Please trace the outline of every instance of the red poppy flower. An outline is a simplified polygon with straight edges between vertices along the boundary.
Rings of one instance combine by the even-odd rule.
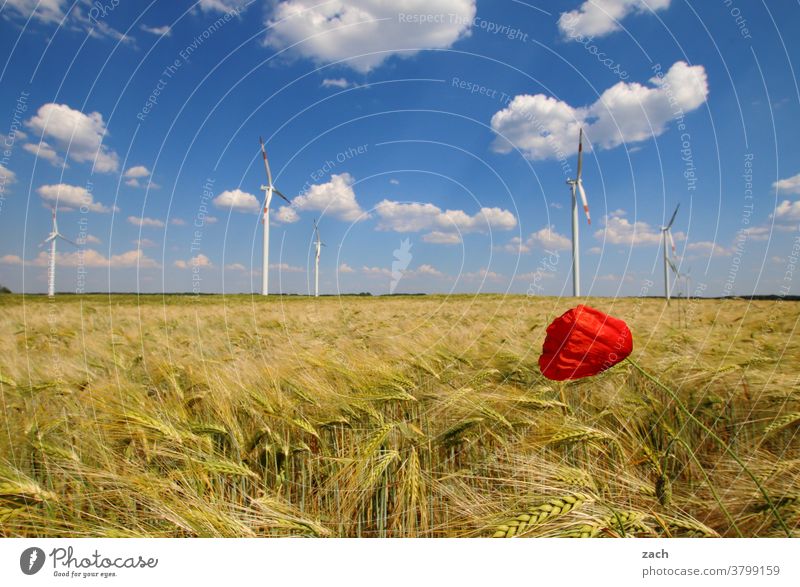
[[[557,381],[576,379],[595,375],[609,368],[623,360],[631,353],[633,345],[632,335],[626,323],[588,306],[580,305],[563,314],[548,326],[539,365],[544,376]]]

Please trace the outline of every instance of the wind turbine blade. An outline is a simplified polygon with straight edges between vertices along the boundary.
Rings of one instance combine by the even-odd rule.
[[[60,238],[68,243],[74,245],[72,246],[78,247],[78,245],[74,242],[72,240],[68,239],[59,233],[55,236],[58,238]]]
[[[582,184],[582,181],[578,178],[577,183],[582,203],[587,219],[589,225],[591,225],[591,221],[588,203],[585,191]]]
[[[280,197],[289,204],[291,204],[291,201],[281,192],[275,188],[273,186],[273,193],[277,194]]]
[[[680,206],[680,204],[678,204],[669,222],[666,226],[666,229],[670,229],[674,222]]]
[[[268,187],[273,187],[273,184],[271,172],[269,165],[264,143],[263,138],[259,137],[260,141],[261,149],[268,181]],[[284,195],[284,199],[286,199]]]
[[[51,233],[42,243],[42,245],[50,242],[56,238],[57,237],[57,233]]]
[[[680,273],[679,273],[677,268],[673,261],[667,257],[667,262],[669,266],[676,275],[680,276]]]
[[[577,171],[577,175],[576,180],[580,181],[582,170],[582,158],[583,154],[582,139],[583,132],[581,127],[579,134],[579,147],[578,152]]]
[[[676,248],[675,243],[673,237],[671,233],[671,230],[667,229],[667,235],[672,249],[673,255],[676,253]]]

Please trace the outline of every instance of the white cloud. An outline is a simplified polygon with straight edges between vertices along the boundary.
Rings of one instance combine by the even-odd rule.
[[[295,273],[301,273],[305,272],[305,269],[301,267],[295,266],[285,263],[278,263],[276,264],[270,264],[269,267],[272,270],[276,270],[280,272]]]
[[[499,281],[503,279],[503,275],[492,271],[489,271],[486,267],[474,272],[467,272],[462,274],[462,276],[465,280],[472,281]]]
[[[178,226],[182,226],[186,225],[186,221],[181,218],[177,217],[172,217],[174,218],[170,219],[170,224],[173,225]]]
[[[146,248],[158,246],[156,242],[146,238],[137,239],[132,242],[138,247],[136,248]]]
[[[619,210],[612,214],[604,217],[605,228],[596,231],[594,235],[596,239],[606,241],[612,244],[620,244],[632,246],[637,244],[642,245],[657,245],[661,243],[661,231],[642,221],[636,221],[632,223],[624,216],[624,212]],[[673,237],[676,241],[684,238],[684,234],[680,232],[673,232]]]
[[[646,13],[652,10],[662,10],[668,8],[671,0],[586,0],[578,9],[560,14],[558,25],[565,38],[574,38],[579,35],[600,37],[621,29],[620,21],[633,12]]]
[[[100,244],[103,242],[99,238],[91,234],[87,234],[84,238],[80,238],[75,241],[80,245],[89,244]]]
[[[334,88],[345,89],[355,85],[349,81],[345,78],[326,78],[321,82],[321,87],[326,88]]]
[[[159,36],[164,36],[166,37],[171,36],[171,27],[168,25],[152,27],[142,24],[141,29],[146,32]]]
[[[520,237],[514,237],[505,245],[501,247],[502,250],[514,254],[523,254],[528,253],[534,248],[538,248],[550,250],[566,250],[571,248],[571,240],[567,237],[560,234],[556,231],[554,226],[545,227],[531,234],[528,238],[523,241]]]
[[[213,203],[217,208],[230,209],[240,212],[250,213],[259,211],[261,206],[256,196],[238,189],[224,191],[213,199]]]
[[[331,2],[320,2],[316,0],[285,0],[276,5],[267,24],[268,30],[266,44],[280,49],[292,46],[298,54],[320,63],[328,63],[363,55],[346,61],[346,65],[362,73],[371,71],[393,55],[408,57],[421,50],[447,48],[461,38],[469,35],[476,10],[475,0],[395,0],[391,2],[384,0],[339,0]],[[411,15],[418,17],[428,15],[439,21],[420,19],[414,22]]]
[[[211,268],[214,266],[210,259],[205,254],[199,254],[187,260],[177,260],[172,264],[179,269],[196,268],[194,267],[203,268]]]
[[[393,185],[399,185],[400,183],[400,181],[394,178],[393,178],[389,180],[389,183]]]
[[[8,254],[0,257],[0,264],[15,265],[22,265],[23,261],[20,256]]]
[[[388,268],[363,266],[361,272],[369,276],[373,276],[392,277],[392,272]]]
[[[278,210],[276,215],[276,219],[280,222],[285,223],[292,223],[296,222],[300,220],[299,216],[293,208],[289,206],[281,206]]]
[[[199,4],[202,9],[206,11],[218,11],[223,12],[238,11],[244,8],[252,2],[252,0],[199,0]]]
[[[159,263],[143,254],[140,249],[131,250],[108,258],[101,253],[93,249],[82,249],[82,250],[56,254],[56,266],[61,267],[99,267],[116,269],[136,267],[143,268],[160,268]],[[49,253],[43,250],[35,259],[25,264],[38,267],[47,267],[49,259]]]
[[[472,232],[482,232],[493,229],[502,230],[509,230],[515,227],[517,222],[512,212],[495,207],[489,208],[485,207],[472,216],[461,210],[447,210],[443,211],[436,205],[429,203],[405,203],[387,200],[382,200],[376,207],[376,212],[380,219],[377,230],[390,230],[398,232],[414,232],[433,229],[443,229],[449,231]],[[424,240],[431,242],[440,237],[441,233]]]
[[[239,263],[233,263],[225,266],[225,269],[228,270],[239,271],[243,272],[247,271],[247,269],[243,264]]]
[[[23,149],[28,152],[51,163],[54,167],[61,167],[65,166],[65,161],[46,141],[42,141],[39,143],[26,143],[23,145]]]
[[[62,20],[64,16],[64,6],[67,0],[5,0],[5,6],[16,11],[21,16],[25,18],[33,17],[35,19],[45,22],[58,22]]]
[[[758,226],[754,227],[749,227],[742,230],[749,240],[758,241],[767,241],[770,237],[770,231],[769,227],[765,226]]]
[[[2,187],[6,185],[10,185],[17,182],[15,173],[4,166],[5,165],[0,164],[0,190],[2,190]]]
[[[602,251],[601,247],[599,247],[595,246],[588,249],[587,252],[589,254],[600,254],[603,252]]]
[[[494,114],[491,121],[492,128],[498,135],[492,146],[498,153],[510,153],[515,146],[529,159],[564,158],[577,152],[577,138],[581,126],[592,143],[608,150],[624,143],[630,144],[661,135],[678,110],[688,113],[696,109],[706,101],[709,92],[706,72],[702,65],[691,66],[678,60],[664,76],[650,78],[650,87],[634,82],[619,82],[606,90],[593,104],[583,107],[575,107],[546,95],[517,95],[506,108]]]
[[[794,201],[783,200],[776,208],[774,215],[770,215],[770,217],[774,217],[777,222],[782,223],[791,223],[800,221],[800,200]]]
[[[462,240],[461,236],[457,233],[437,231],[433,231],[422,236],[422,241],[434,244],[460,244]]]
[[[798,174],[789,178],[779,180],[773,183],[772,187],[779,192],[789,194],[800,194],[800,174]]]
[[[731,254],[731,251],[722,246],[710,241],[699,241],[697,242],[688,243],[685,248],[685,252],[689,252],[703,254],[712,254],[716,256],[726,256]]]
[[[49,103],[40,107],[36,115],[26,122],[27,126],[46,137],[54,140],[57,146],[72,160],[80,163],[93,162],[95,171],[102,173],[117,171],[119,164],[117,153],[102,144],[103,139],[107,132],[101,113],[93,112],[87,115],[64,104]]]
[[[411,272],[416,276],[442,277],[444,274],[440,271],[434,267],[428,264],[423,264],[416,269]]]
[[[98,202],[94,201],[93,194],[83,187],[66,184],[57,184],[53,185],[45,185],[38,188],[37,191],[43,200],[53,205],[57,204],[60,208],[68,210],[75,210],[83,208],[89,211],[104,213],[112,211],[112,209]]]
[[[204,224],[207,225],[212,225],[217,223],[218,222],[218,218],[214,216],[208,215],[206,215],[203,220]]]
[[[363,211],[359,205],[352,187],[355,179],[348,173],[332,174],[328,183],[313,185],[305,194],[295,197],[292,201],[292,206],[300,210],[319,211],[345,221],[357,221],[368,217]]]
[[[141,165],[137,165],[129,168],[124,172],[124,177],[137,179],[147,177],[151,175],[151,171],[145,166]]]
[[[161,228],[165,227],[165,223],[161,220],[147,217],[128,216],[127,221],[131,224],[136,226],[145,227]]]
[[[354,273],[355,271],[352,267],[345,263],[341,263],[338,269],[339,273]]]

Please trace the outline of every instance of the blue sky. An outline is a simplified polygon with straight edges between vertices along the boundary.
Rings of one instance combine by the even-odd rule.
[[[257,291],[261,282],[260,186],[265,181],[257,137],[265,137],[277,185],[293,202],[273,201],[271,213],[271,292],[308,293],[313,287],[313,219],[318,219],[324,243],[321,265],[321,292],[506,292],[565,295],[571,292],[569,191],[565,181],[575,175],[578,128],[587,134],[583,177],[593,224],[579,217],[584,295],[657,295],[664,291],[659,229],[678,203],[675,261],[697,295],[800,294],[795,267],[800,248],[800,147],[795,134],[800,102],[796,72],[800,7],[791,3],[610,0],[548,2],[504,0],[319,0],[170,2],[6,0],[0,6],[0,282],[15,291],[46,291],[46,254],[39,244],[50,232],[50,208],[57,203],[60,231],[80,245],[59,244],[58,291],[194,291],[235,293]],[[672,292],[685,292],[685,281],[679,279]]]

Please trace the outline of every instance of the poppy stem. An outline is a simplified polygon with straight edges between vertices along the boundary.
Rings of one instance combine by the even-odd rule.
[[[727,443],[726,443],[715,433],[692,413],[672,389],[662,383],[656,378],[646,371],[635,361],[629,357],[625,359],[648,379],[664,391],[667,392],[682,412],[709,435],[741,468],[751,479],[765,499],[774,516],[784,532],[788,537],[792,537],[791,531],[789,530],[768,493],[757,478],[731,448]]]

